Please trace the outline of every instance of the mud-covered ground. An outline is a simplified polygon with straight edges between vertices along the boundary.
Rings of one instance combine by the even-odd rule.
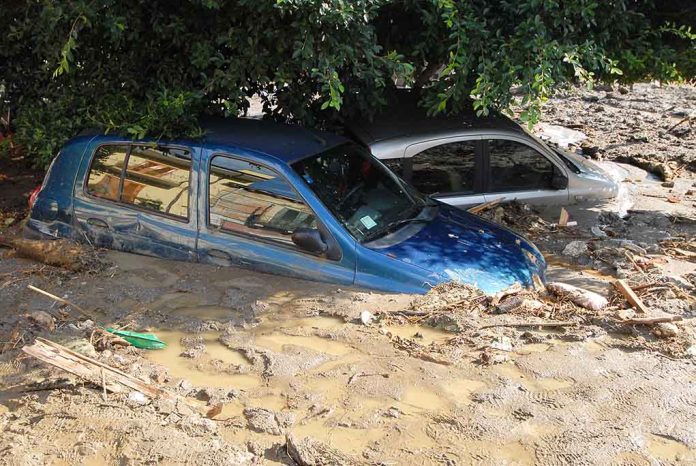
[[[696,271],[695,218],[694,136],[687,121],[667,132],[694,108],[694,88],[641,85],[625,93],[619,89],[572,93],[549,102],[546,120],[556,125],[576,124],[589,138],[576,147],[601,155],[606,166],[624,179],[622,196],[612,202],[568,208],[576,227],[557,227],[559,208],[537,213],[522,205],[493,209],[483,214],[532,237],[550,261],[549,280],[575,284],[610,299],[601,310],[591,310],[552,295],[522,292],[486,299],[470,288],[444,287],[425,297],[386,295],[207,265],[172,262],[114,252],[91,252],[78,273],[18,257],[9,248],[0,251],[0,464],[192,463],[211,464],[696,464],[696,335],[694,329]],[[109,393],[20,352],[38,336],[53,340],[178,396],[176,402],[146,397],[137,392]],[[149,351],[99,344],[94,329],[104,325],[152,331],[169,344],[166,349]],[[674,186],[638,167],[610,162],[617,157],[648,157],[662,147]],[[635,311],[610,285],[615,278],[626,278],[649,307],[648,316]],[[73,302],[90,314],[90,319],[26,287],[30,284]],[[626,325],[626,318],[665,317],[682,320],[654,325]],[[631,142],[637,133],[646,134],[647,142]]]

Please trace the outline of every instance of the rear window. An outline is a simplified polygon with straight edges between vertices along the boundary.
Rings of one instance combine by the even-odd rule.
[[[186,150],[160,147],[116,145],[108,145],[99,147],[95,153],[87,180],[86,189],[89,194],[101,198],[132,205],[141,209],[183,219],[189,219],[190,180],[191,162],[190,152]]]

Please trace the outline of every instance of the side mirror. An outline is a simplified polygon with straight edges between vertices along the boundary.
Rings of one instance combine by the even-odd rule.
[[[298,228],[293,233],[291,237],[293,243],[301,249],[312,253],[321,254],[325,254],[329,248],[328,244],[324,241],[319,230],[307,228]]]
[[[551,181],[551,187],[558,190],[562,189],[566,189],[568,186],[568,178],[561,172],[558,169],[554,168],[554,172]]]

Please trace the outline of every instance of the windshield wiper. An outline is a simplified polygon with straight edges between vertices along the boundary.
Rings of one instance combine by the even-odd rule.
[[[383,236],[389,232],[403,225],[411,223],[429,223],[431,219],[419,217],[414,217],[412,218],[405,218],[393,221],[388,224],[384,227],[365,237],[363,241],[368,242],[378,237]]]

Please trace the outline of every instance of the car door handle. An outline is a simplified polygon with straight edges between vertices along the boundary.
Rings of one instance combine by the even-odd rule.
[[[108,223],[101,219],[95,218],[88,218],[87,221],[88,224],[97,228],[105,229],[109,229],[109,227]]]

